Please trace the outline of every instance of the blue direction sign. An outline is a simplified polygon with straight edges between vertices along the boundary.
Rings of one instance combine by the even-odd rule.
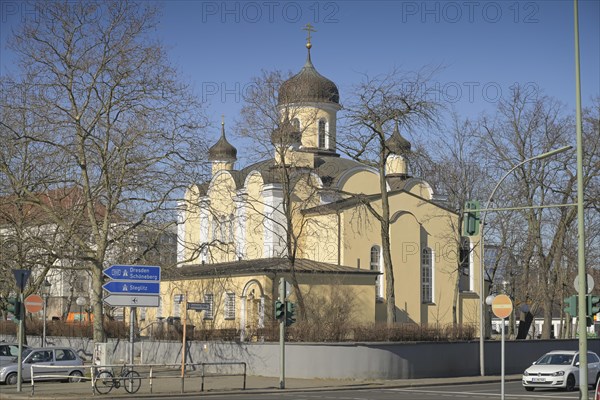
[[[160,283],[156,282],[138,282],[121,280],[121,281],[116,280],[114,281],[110,281],[103,285],[103,289],[104,289],[110,293],[120,294],[155,295],[160,294]]]
[[[117,280],[138,281],[161,281],[161,266],[127,265],[114,265],[103,270],[104,275],[108,276],[109,278]]]

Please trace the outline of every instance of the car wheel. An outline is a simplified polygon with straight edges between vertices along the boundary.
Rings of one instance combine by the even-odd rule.
[[[565,389],[570,392],[574,390],[575,388],[575,378],[573,375],[569,375],[567,378]]]
[[[17,383],[18,378],[17,373],[12,373],[8,374],[5,381],[7,385],[16,385]]]
[[[70,373],[69,383],[76,383],[81,382],[81,377],[84,375],[80,372],[82,371],[74,371]]]
[[[532,387],[525,387],[525,390],[529,392],[535,391],[534,390],[534,388]]]

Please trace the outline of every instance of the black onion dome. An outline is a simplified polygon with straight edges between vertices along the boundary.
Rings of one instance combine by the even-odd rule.
[[[271,135],[271,142],[273,145],[290,146],[299,146],[301,143],[302,134],[291,122],[287,115],[282,124],[273,131]]]
[[[208,155],[209,161],[237,161],[237,149],[226,140],[225,134],[224,123],[222,123],[222,130],[220,139],[208,150]]]
[[[410,152],[411,148],[411,143],[400,134],[399,130],[398,123],[396,122],[394,130],[391,136],[386,140],[385,144],[390,153],[397,154],[402,154]]]
[[[290,78],[281,85],[278,95],[278,105],[304,102],[327,102],[339,104],[339,91],[334,82],[319,74],[313,65],[309,53],[305,64],[299,73]]]

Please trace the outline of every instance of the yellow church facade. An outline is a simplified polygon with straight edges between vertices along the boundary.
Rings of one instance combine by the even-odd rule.
[[[209,310],[188,315],[191,324],[204,327],[238,329],[244,338],[274,319],[274,303],[279,297],[278,279],[297,284],[308,310],[336,294],[352,304],[352,323],[366,324],[386,321],[386,279],[383,264],[381,226],[374,213],[380,213],[382,205],[378,172],[374,168],[340,156],[337,151],[337,112],[341,109],[337,85],[317,72],[312,62],[308,43],[308,58],[300,72],[281,85],[278,94],[278,107],[282,121],[270,136],[274,157],[236,170],[237,149],[228,142],[223,122],[219,141],[208,151],[213,170],[210,181],[190,186],[180,205],[178,227],[178,269],[164,273],[161,288],[161,307],[156,312],[165,318],[181,316],[185,301],[210,304]],[[390,243],[395,282],[395,312],[397,322],[421,324],[451,324],[455,306],[458,323],[478,325],[479,261],[471,243],[460,236],[457,214],[437,202],[432,187],[424,180],[409,175],[410,143],[402,137],[396,125],[387,142],[386,179],[390,210]],[[461,246],[469,253],[462,263],[458,261]],[[287,299],[297,300],[293,289],[288,289]]]

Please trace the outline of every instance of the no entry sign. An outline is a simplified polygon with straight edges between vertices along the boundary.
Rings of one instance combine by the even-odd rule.
[[[34,294],[32,294],[27,297],[24,302],[25,308],[28,312],[33,313],[35,313],[41,311],[43,307],[43,300],[41,296]]]
[[[495,297],[492,303],[492,310],[495,316],[502,319],[506,318],[512,313],[513,309],[512,300],[506,295],[502,294]]]

